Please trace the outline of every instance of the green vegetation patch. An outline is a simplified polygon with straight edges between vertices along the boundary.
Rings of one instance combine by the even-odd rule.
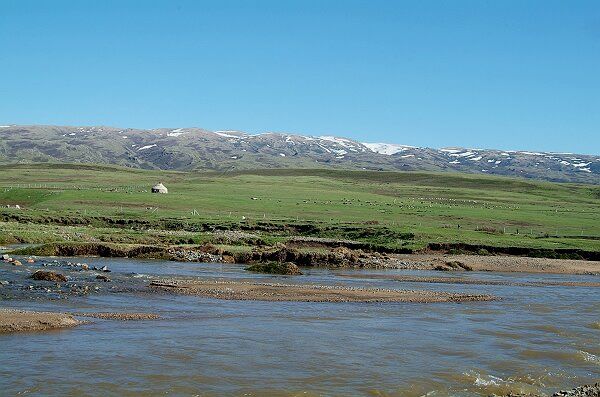
[[[5,244],[13,242],[44,243],[61,241],[156,245],[213,243],[231,245],[272,245],[297,236],[346,240],[361,244],[365,249],[412,250],[426,248],[430,243],[467,244],[492,252],[488,247],[521,247],[552,250],[569,249],[600,251],[600,192],[596,186],[540,182],[504,177],[416,172],[337,171],[333,170],[263,170],[232,173],[135,170],[106,166],[59,164],[1,166],[0,182],[0,242]],[[151,194],[150,189],[156,182],[164,182],[170,194]],[[222,232],[241,231],[253,235],[233,239]]]

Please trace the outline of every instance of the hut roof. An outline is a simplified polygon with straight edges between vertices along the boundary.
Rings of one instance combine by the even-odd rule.
[[[166,192],[168,191],[166,187],[161,183],[159,183],[152,187],[152,191],[155,192]]]

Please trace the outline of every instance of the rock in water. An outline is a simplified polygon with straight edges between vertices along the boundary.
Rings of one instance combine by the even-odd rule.
[[[47,281],[58,282],[66,282],[67,280],[66,276],[62,274],[51,271],[48,271],[38,270],[29,277],[35,280]]]
[[[101,280],[105,282],[109,282],[111,281],[110,278],[104,275],[97,275],[96,278],[97,280]]]
[[[245,270],[249,271],[265,273],[273,274],[290,275],[302,275],[302,273],[298,267],[298,266],[293,263],[289,262],[270,262],[266,263],[260,263],[249,266]]]
[[[574,388],[575,389],[559,391],[553,394],[552,397],[600,397],[600,383],[597,383],[593,385],[586,385]],[[542,397],[542,395],[532,394],[514,393],[510,393],[503,396],[504,397]]]
[[[595,385],[584,385],[568,391],[560,391],[553,394],[553,397],[600,397],[600,383],[596,383]]]

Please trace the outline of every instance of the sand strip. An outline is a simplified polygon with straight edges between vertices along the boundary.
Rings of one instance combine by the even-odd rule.
[[[469,266],[474,271],[505,272],[518,272],[539,273],[562,274],[575,274],[600,275],[600,262],[596,261],[540,258],[493,255],[488,256],[468,255],[433,254],[403,254],[391,255],[391,263],[406,263],[405,268],[416,269],[431,270],[437,265],[442,265],[448,262],[458,261],[465,265]]]
[[[490,301],[498,298],[488,295],[459,294],[431,291],[398,290],[377,288],[361,288],[323,285],[265,283],[241,281],[230,281],[210,279],[191,280],[171,279],[166,279],[159,281],[154,281],[150,284],[151,288],[180,294],[193,295],[211,298],[231,300],[287,301],[320,302],[416,302],[420,303],[449,302]]]
[[[0,333],[4,333],[30,331],[39,331],[71,327],[82,323],[75,319],[72,315],[64,313],[46,312],[37,312],[18,310],[5,309],[0,311]]]
[[[109,319],[125,321],[136,320],[152,320],[161,318],[159,315],[151,313],[143,313],[103,312],[72,312],[68,313],[74,316],[83,317],[90,317],[102,319]]]
[[[376,279],[389,280],[403,282],[426,283],[456,284],[473,285],[492,285],[511,286],[534,287],[556,286],[579,287],[591,287],[596,288],[600,287],[600,282],[579,282],[567,281],[563,282],[559,281],[542,281],[520,282],[493,280],[486,280],[457,277],[439,277],[417,276],[394,275],[378,274],[339,274],[340,277],[363,279]]]

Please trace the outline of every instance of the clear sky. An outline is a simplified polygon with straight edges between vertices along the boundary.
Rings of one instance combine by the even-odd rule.
[[[600,154],[600,1],[542,0],[407,1],[379,0],[167,1],[58,1],[0,0],[0,124],[104,125],[145,128],[198,126],[210,129],[236,129],[254,133],[269,131],[346,136],[368,142],[385,142],[434,147],[453,146],[561,151]]]

